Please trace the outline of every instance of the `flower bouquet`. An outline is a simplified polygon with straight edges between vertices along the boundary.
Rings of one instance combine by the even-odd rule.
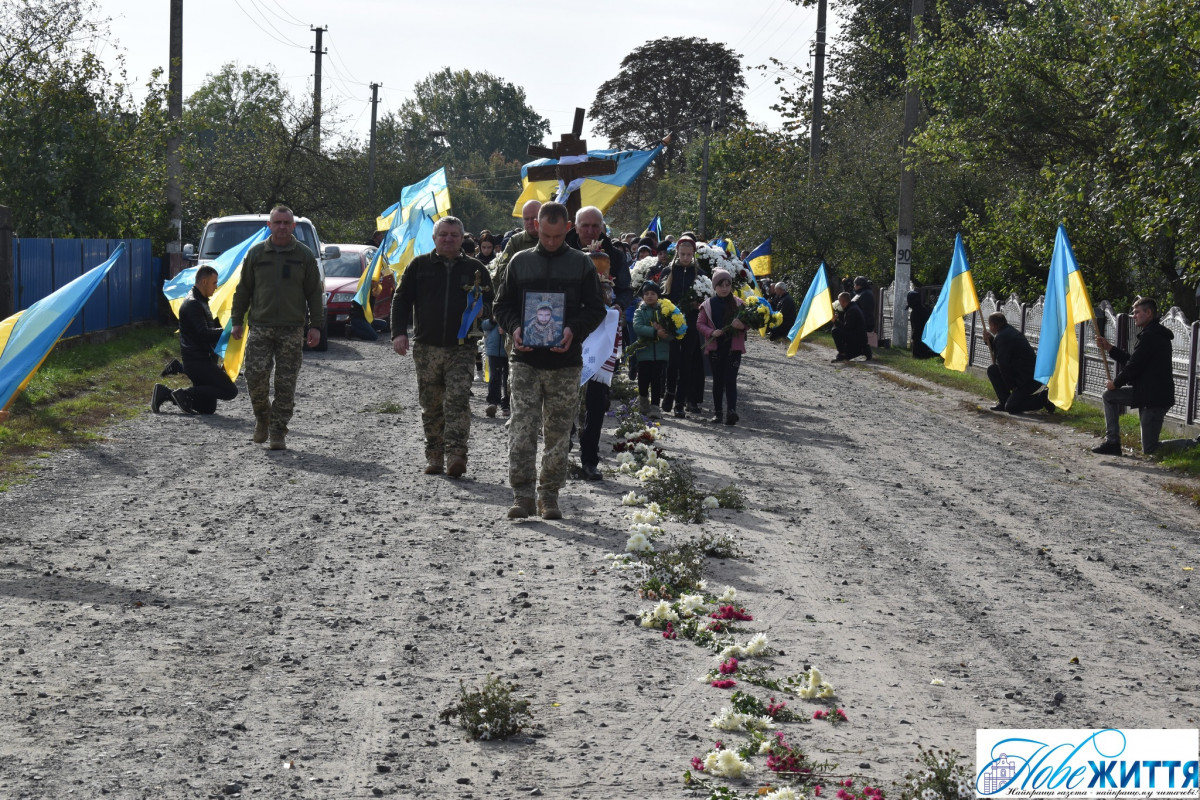
[[[679,340],[683,339],[688,329],[684,314],[672,303],[664,298],[660,298],[655,308],[653,322],[662,326],[668,335],[668,341],[672,339]],[[629,359],[638,352],[656,343],[658,337],[640,337],[635,343],[624,351],[622,359],[623,364],[628,363]]]
[[[642,285],[656,270],[659,262],[657,256],[651,256],[638,260],[631,269],[631,286],[635,292],[639,292]]]
[[[772,311],[770,306],[764,299],[752,294],[740,307],[734,319],[720,328],[722,335],[728,335],[735,329],[734,322],[741,322],[748,329],[763,329],[773,321],[773,315],[779,316],[779,321],[783,320],[782,315]],[[706,346],[718,337],[714,334],[705,341]]]
[[[716,295],[710,277],[699,271],[693,285],[685,290],[679,304],[694,312],[706,299]]]

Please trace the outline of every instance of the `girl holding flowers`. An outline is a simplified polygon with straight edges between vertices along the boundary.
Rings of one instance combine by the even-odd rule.
[[[637,360],[639,404],[641,413],[656,419],[659,415],[659,407],[662,397],[670,348],[670,341],[674,341],[677,330],[676,320],[672,320],[671,311],[665,309],[664,302],[660,300],[661,287],[655,281],[645,281],[640,288],[642,300],[634,314],[633,328],[638,340],[633,355]]]
[[[713,381],[714,416],[709,420],[715,424],[735,425],[740,419],[736,411],[737,395],[737,378],[742,355],[745,351],[746,324],[738,317],[743,301],[732,294],[732,275],[724,269],[717,269],[712,277],[715,296],[704,301],[699,310],[697,324],[698,333],[706,339],[705,352],[709,359]]]

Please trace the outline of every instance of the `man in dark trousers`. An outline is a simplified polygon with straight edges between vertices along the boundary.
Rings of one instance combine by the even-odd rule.
[[[997,397],[997,405],[991,409],[1016,414],[1041,408],[1053,413],[1054,407],[1045,391],[1039,391],[1042,387],[1034,378],[1036,358],[1035,352],[1022,333],[1010,325],[1002,312],[993,312],[988,318],[984,339],[986,344],[993,349],[994,361],[987,369],[987,373]]]
[[[863,311],[859,306],[852,303],[851,295],[847,292],[841,292],[837,298],[841,309],[840,320],[836,318],[832,333],[838,353],[833,361],[847,361],[851,360],[866,361],[872,357],[867,338],[867,330]]]
[[[1134,304],[1132,315],[1139,332],[1132,353],[1114,346],[1102,336],[1096,335],[1096,344],[1122,366],[1116,378],[1107,382],[1107,391],[1103,394],[1106,428],[1105,440],[1093,452],[1106,455],[1120,455],[1119,417],[1123,406],[1139,408],[1141,441],[1143,453],[1150,454],[1156,451],[1177,450],[1193,446],[1196,442],[1187,438],[1159,443],[1159,437],[1166,413],[1175,403],[1175,386],[1172,374],[1172,349],[1173,333],[1159,322],[1156,302],[1150,298],[1139,298]]]
[[[213,317],[209,308],[209,300],[218,288],[218,272],[213,267],[205,265],[197,270],[193,290],[183,301],[179,313],[179,332],[182,362],[173,359],[163,371],[163,377],[184,372],[192,382],[194,386],[173,391],[163,384],[154,384],[150,409],[158,414],[163,403],[171,403],[187,414],[214,414],[219,400],[231,401],[239,394],[236,386],[219,364],[219,359],[214,349],[220,338],[223,328]]]

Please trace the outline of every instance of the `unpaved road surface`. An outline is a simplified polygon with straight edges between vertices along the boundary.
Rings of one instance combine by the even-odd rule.
[[[424,476],[412,364],[378,343],[334,341],[328,353],[306,356],[289,451],[274,454],[250,443],[251,414],[244,394],[208,419],[149,414],[114,428],[107,443],[47,459],[36,480],[0,495],[0,718],[0,796],[7,798],[395,797],[464,798],[683,797],[681,774],[715,738],[706,725],[728,694],[697,681],[714,663],[709,651],[638,629],[627,617],[646,605],[602,557],[625,546],[627,522],[619,500],[634,481],[572,482],[563,494],[564,522],[508,522],[504,420],[483,417],[483,387],[476,385],[470,471],[462,480]],[[697,419],[664,421],[668,453],[693,460],[706,485],[738,481],[749,497],[745,512],[718,510],[706,528],[736,532],[748,558],[709,563],[710,585],[731,584],[782,655],[773,660],[780,677],[815,662],[835,686],[850,723],[793,726],[788,737],[885,786],[908,770],[918,744],[957,747],[972,759],[976,727],[1197,727],[1200,697],[1200,619],[1193,567],[1200,566],[1200,515],[1161,487],[1168,475],[1138,459],[1093,457],[1088,438],[1045,419],[996,417],[951,390],[885,381],[878,365],[830,365],[826,349],[809,346],[791,361],[766,341],[753,341],[742,372],[741,425],[716,429]],[[464,683],[478,687],[489,674],[517,681],[533,702],[536,730],[506,742],[474,743],[436,719]]]

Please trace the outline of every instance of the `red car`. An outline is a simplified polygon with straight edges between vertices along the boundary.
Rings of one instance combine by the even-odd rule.
[[[373,245],[338,245],[341,255],[336,259],[330,259],[325,262],[325,291],[328,297],[327,314],[330,331],[344,332],[350,318],[351,305],[360,277],[369,265],[376,249]],[[385,271],[381,290],[375,299],[372,310],[375,319],[388,319],[395,282],[393,273]]]

